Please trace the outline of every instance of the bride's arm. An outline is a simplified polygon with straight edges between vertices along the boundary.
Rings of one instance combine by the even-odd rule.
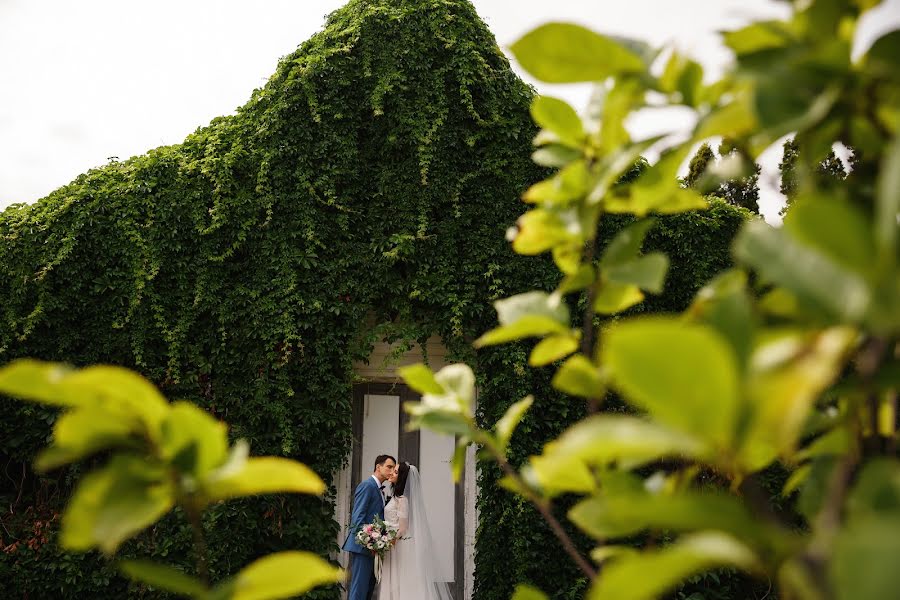
[[[408,510],[408,500],[404,497],[399,497],[400,502],[398,506],[399,527],[398,532],[398,538],[401,538],[405,536],[408,530],[409,519]]]

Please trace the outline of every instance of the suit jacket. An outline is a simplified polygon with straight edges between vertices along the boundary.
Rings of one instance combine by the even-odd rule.
[[[380,489],[373,477],[369,476],[357,486],[355,491],[351,519],[350,532],[342,547],[344,551],[351,552],[368,556],[369,551],[357,543],[355,537],[361,527],[374,521],[375,515],[384,520],[384,504]]]

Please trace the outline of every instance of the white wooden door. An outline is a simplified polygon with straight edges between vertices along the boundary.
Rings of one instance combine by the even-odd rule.
[[[371,475],[376,457],[381,454],[388,454],[418,467],[421,475],[425,503],[434,544],[442,570],[439,574],[442,580],[448,582],[456,598],[463,597],[463,482],[454,485],[450,463],[455,443],[453,437],[422,431],[409,432],[405,430],[407,419],[402,407],[403,402],[418,400],[417,395],[404,385],[374,383],[354,385],[353,445],[351,463],[339,479],[345,481],[338,489],[338,509],[349,517],[353,490],[362,479]],[[348,523],[342,523],[342,535],[346,535]]]

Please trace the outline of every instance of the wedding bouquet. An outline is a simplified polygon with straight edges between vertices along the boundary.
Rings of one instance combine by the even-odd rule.
[[[379,517],[375,516],[374,522],[360,527],[355,536],[356,541],[363,547],[369,550],[375,554],[375,572],[376,580],[380,582],[381,571],[381,567],[385,553],[391,548],[393,544],[398,538],[398,531],[390,527]]]

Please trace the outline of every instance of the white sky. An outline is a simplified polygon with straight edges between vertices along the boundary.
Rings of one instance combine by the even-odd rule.
[[[32,202],[113,156],[123,160],[161,145],[179,143],[191,132],[217,116],[229,114],[248,99],[253,89],[264,85],[280,59],[322,27],[325,16],[345,3],[341,0],[158,0],[151,2],[121,0],[0,0],[0,208],[15,202]],[[474,0],[474,4],[504,50],[529,29],[549,20],[575,21],[601,32],[636,37],[656,44],[671,43],[695,56],[714,77],[730,59],[715,32],[736,27],[752,19],[784,16],[787,3],[759,0]],[[762,211],[774,222],[780,207],[777,174],[780,149],[762,156]],[[584,86],[537,86],[541,92],[567,98],[579,111],[585,107],[589,92]],[[642,133],[679,124],[676,114],[636,120],[633,129]],[[889,14],[895,26],[900,16],[900,0],[890,0],[880,13]]]

